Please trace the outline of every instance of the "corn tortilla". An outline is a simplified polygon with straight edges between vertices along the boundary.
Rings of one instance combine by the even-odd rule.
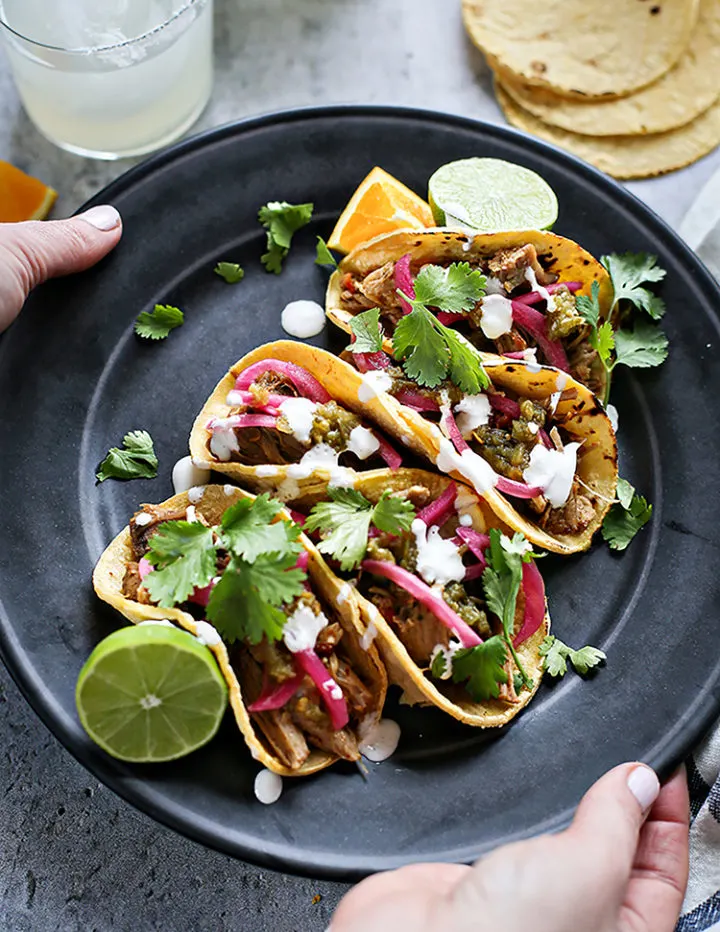
[[[574,100],[523,82],[507,69],[500,68],[497,75],[503,88],[516,103],[544,122],[576,134],[594,136],[636,135],[665,132],[687,124],[709,108],[720,96],[720,0],[701,0],[699,17],[688,46],[674,67],[653,83],[626,97],[609,100]]]
[[[526,83],[550,89],[563,96],[584,98],[619,97],[629,94],[655,81],[676,63],[685,49],[697,16],[698,0],[605,0],[601,7],[586,0],[546,0],[541,4],[529,5],[527,0],[463,0],[463,19],[471,40],[485,53],[493,69],[507,69]]]
[[[518,105],[496,81],[496,95],[508,121],[515,126],[570,152],[617,179],[625,180],[657,176],[691,164],[714,150],[720,143],[720,100],[688,124],[668,132],[642,136],[623,136],[591,137],[568,132],[543,122]]]

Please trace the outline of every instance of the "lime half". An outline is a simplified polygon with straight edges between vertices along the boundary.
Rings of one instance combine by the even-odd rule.
[[[554,192],[543,178],[533,171],[510,162],[489,158],[469,158],[448,163],[442,166],[431,176],[428,186],[428,198],[436,223],[442,226],[462,226],[486,233],[530,229],[549,229],[557,219],[558,205]]]
[[[94,650],[81,670],[76,687],[76,703],[81,723],[93,741],[114,757],[131,762],[159,762],[179,758],[207,743],[217,731],[227,704],[227,687],[210,651],[186,631],[157,624],[120,629],[104,639]]]

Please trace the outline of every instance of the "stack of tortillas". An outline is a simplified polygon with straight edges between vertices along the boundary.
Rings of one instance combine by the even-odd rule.
[[[494,72],[497,98],[508,120],[516,126],[572,152],[619,179],[640,178],[664,173],[696,161],[720,144],[720,0],[544,0],[543,4],[522,0],[463,0],[464,21],[471,38],[485,54]]]

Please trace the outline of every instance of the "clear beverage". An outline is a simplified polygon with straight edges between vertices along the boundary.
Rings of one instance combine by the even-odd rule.
[[[177,138],[197,119],[207,102],[212,86],[212,0],[12,0],[0,0],[0,23],[17,88],[28,115],[44,135],[63,148],[80,154],[109,159],[149,152]]]

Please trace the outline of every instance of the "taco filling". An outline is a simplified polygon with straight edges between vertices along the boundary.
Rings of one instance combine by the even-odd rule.
[[[361,418],[334,400],[320,383],[302,367],[278,359],[265,359],[235,373],[234,387],[225,396],[227,412],[210,418],[206,423],[208,452],[216,461],[237,463],[253,467],[291,466],[290,478],[305,478],[318,468],[331,470],[341,466],[364,470],[386,465],[393,469],[401,466],[402,458],[377,428],[367,426]]]
[[[227,644],[231,666],[239,682],[242,696],[256,731],[266,750],[292,771],[301,768],[315,747],[352,762],[359,759],[359,731],[380,713],[371,664],[357,646],[357,634],[336,607],[317,595],[308,572],[309,553],[301,545],[299,526],[277,518],[282,506],[264,494],[251,502],[242,499],[225,511],[219,524],[212,526],[192,504],[185,509],[164,505],[147,505],[130,520],[131,559],[127,560],[121,593],[128,599],[145,604],[179,608],[198,619],[213,622]]]
[[[478,394],[466,394],[447,379],[437,388],[422,387],[407,377],[404,371],[383,353],[349,353],[345,356],[360,370],[378,366],[389,378],[387,391],[400,403],[439,429],[443,437],[436,465],[443,472],[458,471],[480,491],[493,487],[512,500],[514,508],[551,535],[572,535],[582,533],[595,517],[597,497],[578,476],[578,462],[597,444],[584,438],[579,441],[566,424],[567,418],[557,410],[561,401],[567,414],[574,411],[566,405],[578,398],[578,388],[563,385],[568,381],[561,373],[555,383],[558,390],[544,397],[531,398],[509,388],[496,386],[490,380],[487,388]]]
[[[434,500],[430,489],[419,482],[394,491],[385,490],[371,502],[357,490],[329,489],[329,500],[315,504],[304,527],[308,533],[320,533],[319,549],[335,562],[339,572],[353,570],[358,592],[374,606],[414,663],[436,686],[443,685],[445,693],[479,702],[497,698],[511,705],[519,703],[519,693],[535,685],[515,650],[539,630],[545,620],[544,586],[527,542],[520,533],[508,538],[497,527],[484,534],[473,528],[473,519],[466,505],[478,501],[468,490],[450,481]]]
[[[473,297],[457,310],[453,300],[427,305],[442,324],[456,328],[479,350],[531,360],[558,367],[595,391],[599,391],[601,372],[596,351],[589,342],[590,328],[577,309],[575,293],[584,286],[581,281],[565,281],[551,268],[552,258],[540,254],[533,243],[527,242],[484,255],[469,251],[462,263],[451,262],[449,256],[436,263],[414,258],[408,253],[366,273],[350,269],[341,273],[340,308],[355,315],[371,308],[379,308],[383,329],[391,338],[398,323],[412,309],[403,296],[414,299],[416,278],[431,280],[441,271],[460,269],[456,277],[474,285]],[[473,271],[480,273],[472,280],[469,275]]]

